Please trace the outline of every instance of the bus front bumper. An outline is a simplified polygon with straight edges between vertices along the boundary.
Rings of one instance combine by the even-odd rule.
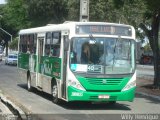
[[[116,92],[98,92],[82,91],[77,89],[73,87],[69,86],[68,89],[68,101],[98,101],[96,102],[100,101],[98,102],[103,101],[101,102],[106,101],[128,101],[132,102],[134,100],[135,92],[136,87],[130,89],[126,91]]]

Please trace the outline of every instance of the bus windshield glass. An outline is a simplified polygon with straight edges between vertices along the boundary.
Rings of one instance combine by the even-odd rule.
[[[134,50],[134,40],[129,39],[115,38],[105,38],[95,37],[91,36],[93,37],[83,38],[81,37],[73,38],[71,42],[70,61],[70,67],[71,71],[78,73],[97,74],[122,74],[133,73],[135,68],[135,63],[134,59],[135,55]]]

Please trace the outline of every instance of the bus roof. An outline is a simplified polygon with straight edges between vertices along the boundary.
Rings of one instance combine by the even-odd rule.
[[[110,25],[119,26],[130,27],[134,28],[132,26],[128,25],[115,23],[99,22],[75,22],[67,21],[62,24],[49,24],[45,26],[33,28],[25,29],[20,30],[19,33],[20,35],[23,34],[39,33],[44,32],[57,30],[55,31],[68,30],[69,30],[76,26],[77,25]]]

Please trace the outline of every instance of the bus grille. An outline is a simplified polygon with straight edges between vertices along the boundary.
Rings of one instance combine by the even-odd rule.
[[[89,84],[98,85],[120,85],[123,80],[122,78],[117,78],[119,79],[115,78],[117,79],[113,78],[108,78],[110,79],[106,78],[108,79],[86,79]]]

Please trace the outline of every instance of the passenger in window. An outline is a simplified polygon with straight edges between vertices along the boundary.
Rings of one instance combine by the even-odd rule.
[[[54,48],[52,48],[52,53],[51,51],[52,55],[53,56],[57,56],[58,57],[60,53],[60,49],[59,46],[54,46]]]
[[[58,46],[56,49],[56,56],[58,57],[60,54],[60,48]]]
[[[27,48],[27,52],[26,53],[30,54],[30,50],[31,49]]]
[[[95,45],[90,45],[90,61],[93,61],[91,62],[95,64],[99,63],[99,56],[100,52],[99,54],[99,49],[98,45],[94,44]]]
[[[48,48],[46,48],[45,55],[48,56],[50,55],[50,49]]]
[[[34,48],[31,48],[30,52],[31,50],[31,54],[34,54]]]
[[[82,47],[81,59],[81,63],[82,63],[86,64],[90,62],[90,48],[88,43],[84,43],[84,45]]]

